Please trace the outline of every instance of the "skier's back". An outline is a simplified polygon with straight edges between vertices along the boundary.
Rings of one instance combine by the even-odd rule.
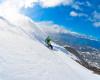
[[[47,47],[53,49],[53,46],[51,44],[51,39],[49,35],[45,40],[45,42],[47,45]]]

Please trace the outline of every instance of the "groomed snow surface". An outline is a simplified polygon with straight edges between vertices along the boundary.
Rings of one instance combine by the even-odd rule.
[[[41,36],[43,36],[42,32],[40,33],[40,31],[36,26],[32,25],[32,23],[27,20],[29,19],[24,19],[24,18],[20,20],[22,21],[17,20],[19,21],[18,25],[15,23],[16,26],[7,23],[5,19],[0,19],[0,80],[100,80],[100,76],[85,68],[73,60],[70,55],[71,53],[68,52],[64,50],[61,46],[54,44],[54,50],[51,50],[46,47],[42,42],[41,44],[40,38],[42,41]],[[38,34],[42,34],[40,36]]]

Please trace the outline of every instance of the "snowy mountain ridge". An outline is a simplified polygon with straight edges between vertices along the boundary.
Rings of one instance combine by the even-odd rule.
[[[27,19],[22,15],[17,15],[19,16],[15,18],[17,19],[12,19],[1,17],[0,20],[0,80],[39,80],[100,80],[100,76],[95,74],[82,66],[73,60],[71,57],[76,57],[67,51],[62,47],[56,44],[53,44],[54,48],[54,50],[53,51],[48,49],[49,48],[45,47],[43,43],[46,36],[46,33],[33,23]]]
[[[72,32],[72,31],[66,29],[62,26],[59,27],[59,25],[55,24],[52,22],[37,22],[37,25],[42,25],[38,27],[42,28],[45,32],[50,33],[62,34],[60,33],[65,34],[69,34],[73,36],[75,36],[79,38],[83,38],[96,41],[100,41],[98,40],[97,39],[92,37],[93,36],[89,36],[82,34],[80,34],[76,32]]]

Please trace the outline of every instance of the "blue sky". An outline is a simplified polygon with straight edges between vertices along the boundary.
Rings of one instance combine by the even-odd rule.
[[[100,40],[100,0],[0,0],[0,3],[5,2],[5,4],[3,6],[4,8],[0,7],[0,9],[2,8],[2,10],[7,9],[6,8],[11,11],[11,14],[16,8],[16,10],[20,8],[21,12],[25,15],[30,17],[33,21],[44,22],[49,22],[49,21],[55,24],[59,25],[59,27],[62,26],[71,31],[76,32],[82,34],[89,35],[87,36],[92,36]],[[11,10],[8,8],[9,6],[11,9]],[[8,13],[10,11],[6,12]],[[4,10],[6,11],[8,10],[6,10]]]

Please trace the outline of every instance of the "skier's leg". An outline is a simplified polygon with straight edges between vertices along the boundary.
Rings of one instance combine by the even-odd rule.
[[[47,47],[50,48],[50,46],[51,45],[47,44]]]
[[[50,45],[50,48],[53,49],[53,47],[54,46]]]

